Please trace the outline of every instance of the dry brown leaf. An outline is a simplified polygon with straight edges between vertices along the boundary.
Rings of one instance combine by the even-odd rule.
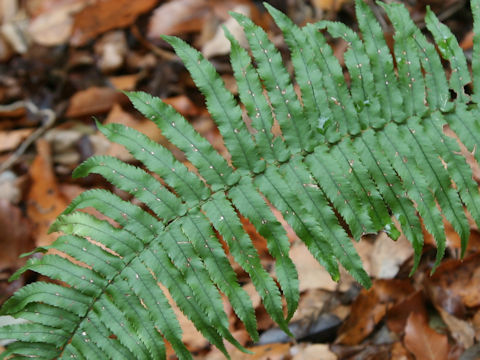
[[[153,122],[145,119],[139,120],[130,113],[123,110],[121,106],[117,104],[115,104],[109,114],[104,124],[115,123],[119,123],[132,128],[148,136],[153,140],[164,144],[165,140],[161,134],[161,132]],[[120,144],[116,143],[109,143],[109,146],[105,154],[117,157],[124,161],[131,161],[135,158]]]
[[[252,282],[248,282],[248,283],[242,286],[243,290],[245,290],[249,296],[252,302],[253,308],[255,309],[261,305],[261,298],[257,291],[256,291],[255,287]]]
[[[99,40],[95,42],[94,49],[96,55],[98,59],[97,61],[99,69],[104,73],[111,73],[119,69],[123,65],[127,51],[128,53],[127,40],[125,34],[121,29],[104,33]]]
[[[168,2],[156,8],[150,20],[148,28],[148,37],[152,39],[159,39],[163,35],[176,35],[194,32],[201,31],[207,18],[211,13],[211,8],[206,0],[177,0]]]
[[[170,105],[177,111],[184,116],[196,116],[200,114],[200,110],[187,96],[183,95],[179,95],[173,97],[162,99],[162,101]]]
[[[373,251],[373,245],[369,240],[363,239],[358,242],[353,242],[353,246],[359,255],[361,259],[363,267],[369,276],[372,271],[372,267],[371,263]],[[353,277],[344,267],[340,267],[340,278],[337,291],[345,292],[349,290],[357,282]]]
[[[348,345],[357,345],[371,333],[375,327],[383,318],[388,308],[392,305],[401,301],[414,291],[413,287],[408,280],[401,280],[394,279],[390,280],[378,280],[374,282],[370,290],[363,289],[358,296],[352,305],[350,315],[339,330],[339,335],[337,338],[336,343]]]
[[[16,270],[24,261],[24,259],[19,259],[19,255],[30,250],[34,247],[31,234],[31,226],[27,219],[23,215],[20,209],[6,200],[0,199],[0,249],[0,271],[7,269],[11,269]]]
[[[358,344],[370,334],[378,323],[383,317],[386,311],[386,305],[379,302],[379,298],[374,288],[369,290],[363,289],[355,301],[352,306],[350,315],[339,330],[339,334],[337,338],[336,343],[348,345],[354,345]]]
[[[232,353],[232,359],[241,360],[281,360],[285,359],[285,356],[289,354],[291,344],[280,344],[277,343],[252,347],[247,349],[254,353],[252,355],[246,354],[237,350]]]
[[[21,129],[9,131],[0,131],[0,152],[8,151],[16,149],[35,129],[29,128],[24,128],[26,129]]]
[[[318,263],[318,262],[309,251],[304,244],[294,244],[290,250],[289,255],[296,267],[298,272],[300,292],[313,289],[320,289],[333,291],[337,288],[337,283],[331,279],[331,277],[326,269]]]
[[[422,316],[426,316],[425,300],[421,291],[417,291],[409,296],[403,300],[392,306],[388,311],[386,317],[386,323],[389,329],[395,333],[400,334],[404,331],[407,320],[409,316],[412,312],[420,312]]]
[[[476,153],[474,152],[479,150],[475,148],[471,150],[473,151],[471,153],[460,140],[453,130],[452,131],[448,125],[446,125],[443,130],[446,135],[456,139],[460,147],[462,156],[464,156],[472,169],[473,173],[473,177],[476,181],[480,183],[480,166],[475,159],[474,155],[472,154]]]
[[[478,265],[480,262],[480,252],[467,257],[463,260],[447,260],[442,263],[436,271],[434,275],[428,280],[426,284],[433,301],[436,306],[441,307],[451,314],[461,317],[463,314],[454,309],[450,308],[451,304],[460,300],[466,307],[475,307],[480,306],[480,268]]]
[[[425,316],[417,312],[413,312],[409,317],[406,324],[404,341],[406,348],[414,354],[417,359],[428,360],[447,360],[449,350],[448,339],[446,335],[439,334],[429,327]]]
[[[391,356],[390,360],[413,360],[413,358],[411,354],[404,346],[401,342],[396,342],[392,345],[391,352]]]
[[[477,310],[475,314],[472,319],[472,327],[474,328],[475,334],[475,338],[477,342],[480,341],[480,310]]]
[[[306,345],[300,345],[295,347],[291,349],[293,353],[295,353],[292,360],[335,360],[338,358],[337,355],[330,351],[329,345],[325,344],[308,344]]]
[[[109,77],[109,80],[114,87],[115,89],[123,91],[130,91],[135,90],[136,86],[137,83],[142,75],[141,73],[136,73],[138,74],[134,74],[115,76]]]
[[[471,30],[465,35],[460,43],[460,47],[464,50],[469,50],[469,49],[473,48],[473,41],[474,35],[473,30]]]
[[[105,113],[109,111],[115,103],[123,101],[125,97],[123,94],[114,89],[106,87],[92,87],[78,92],[71,97],[69,106],[66,112],[65,116],[70,117],[82,117]]]
[[[125,27],[130,25],[136,20],[139,15],[148,11],[157,4],[157,0],[104,0],[92,4],[75,15],[73,33],[70,39],[70,44],[74,46],[82,46],[100,34],[113,29]]]
[[[158,283],[158,286],[161,288],[170,304],[179,322],[183,332],[182,340],[190,351],[197,351],[204,348],[208,346],[208,342],[195,327],[193,323],[188,319],[178,307],[172,297],[167,288],[162,285],[163,284]]]
[[[342,5],[348,1],[348,0],[312,0],[314,7],[322,11],[339,11]]]
[[[34,222],[34,228],[35,242],[37,246],[42,246],[49,245],[58,237],[57,233],[47,234],[49,228],[51,224],[67,205],[66,201],[59,192],[56,178],[52,166],[50,147],[49,143],[43,139],[39,139],[36,144],[38,154],[33,162],[29,171],[32,183],[30,190],[27,197],[27,211],[28,217]]]
[[[397,241],[393,241],[386,233],[381,232],[375,241],[372,251],[372,255],[370,260],[371,264],[371,271],[370,275],[376,278],[381,279],[381,278],[388,279],[394,278],[398,272],[401,265],[413,255],[413,247],[403,234]]]
[[[331,299],[332,293],[328,291],[317,289],[312,290],[307,290],[300,298],[298,307],[293,316],[291,322],[308,319],[313,319],[317,318],[322,311],[326,303],[328,303]]]
[[[224,33],[223,26],[239,41],[242,46],[246,46],[247,44],[245,36],[242,28],[240,24],[234,19],[230,17],[222,24],[217,28],[217,31],[213,37],[202,46],[202,52],[205,57],[208,58],[218,55],[224,55],[230,53],[230,41],[226,38]],[[250,17],[250,7],[245,5],[238,5],[231,10],[233,11]]]
[[[72,32],[74,22],[73,18],[74,14],[82,10],[88,3],[84,0],[75,0],[71,1],[57,1],[46,9],[45,9],[37,16],[33,18],[29,25],[29,33],[33,40],[40,45],[49,46],[59,45],[67,42]]]
[[[0,33],[0,62],[7,62],[14,54],[12,47],[10,45],[4,37]]]

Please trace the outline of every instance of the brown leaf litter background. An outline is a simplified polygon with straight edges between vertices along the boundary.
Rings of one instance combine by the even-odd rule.
[[[25,283],[45,279],[33,273],[27,273],[11,284],[7,280],[26,260],[17,256],[38,246],[51,244],[59,234],[47,234],[48,227],[69,202],[82,191],[94,187],[111,188],[96,175],[73,181],[71,171],[90,155],[109,154],[134,163],[134,159],[122,146],[109,143],[95,128],[94,117],[104,123],[118,122],[133,127],[166,146],[182,161],[189,165],[181,152],[165,140],[158,129],[134,110],[120,90],[143,90],[160,97],[173,106],[223,155],[228,156],[221,137],[208,115],[203,99],[179,60],[160,36],[164,34],[181,36],[211,60],[232,92],[237,92],[228,60],[229,46],[220,27],[225,26],[244,44],[239,26],[229,17],[228,11],[237,11],[247,15],[264,28],[283,53],[288,54],[279,32],[259,1],[255,0],[0,0],[0,304]],[[411,277],[407,277],[412,265],[412,248],[404,237],[394,242],[384,234],[366,237],[355,244],[373,281],[371,290],[361,289],[345,271],[339,283],[333,282],[325,271],[312,257],[290,229],[288,233],[292,244],[290,255],[299,270],[301,296],[299,308],[292,321],[299,335],[295,342],[278,335],[255,290],[244,273],[238,270],[239,276],[254,304],[262,337],[262,344],[253,344],[226,301],[225,305],[233,335],[253,351],[255,355],[246,355],[230,347],[233,359],[311,359],[316,360],[351,359],[374,359],[467,360],[480,358],[480,233],[472,224],[470,243],[464,261],[458,260],[459,240],[450,225],[446,224],[448,243],[446,259],[433,276],[429,274],[435,255],[434,242],[425,231],[426,245],[420,269]],[[270,0],[271,4],[285,12],[299,25],[322,19],[340,20],[355,28],[353,0]],[[414,0],[406,2],[413,18],[421,27],[426,5],[431,5],[433,9],[458,37],[468,57],[472,50],[472,24],[468,2],[460,0]],[[197,359],[221,359],[222,355],[200,336],[189,321],[176,310],[181,319],[185,342]],[[266,249],[266,244],[247,220],[242,219],[260,254],[263,265],[274,274],[273,262]],[[476,182],[480,181],[480,169],[465,148],[464,153],[473,169]],[[330,44],[343,64],[344,42],[335,41]],[[378,12],[389,43],[393,33],[382,12]],[[169,347],[170,359],[176,358]]]

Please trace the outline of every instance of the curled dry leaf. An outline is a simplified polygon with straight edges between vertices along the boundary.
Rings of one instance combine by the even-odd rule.
[[[95,2],[75,15],[73,30],[70,40],[70,44],[74,46],[82,46],[100,34],[113,29],[125,27],[130,25],[136,20],[139,15],[148,11],[156,5],[157,0],[102,0],[104,1]]]
[[[449,351],[448,339],[446,335],[439,334],[429,327],[425,316],[417,312],[415,312],[410,314],[406,325],[404,342],[407,349],[414,354],[417,359],[428,360],[447,360]]]

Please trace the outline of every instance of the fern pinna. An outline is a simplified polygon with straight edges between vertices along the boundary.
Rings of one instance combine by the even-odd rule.
[[[52,230],[65,233],[50,247],[35,250],[42,253],[52,248],[64,256],[50,253],[30,259],[12,278],[30,269],[63,283],[37,282],[23,287],[3,305],[2,312],[29,322],[0,327],[0,338],[14,340],[0,357],[20,358],[141,359],[165,359],[165,339],[170,343],[180,359],[192,358],[182,341],[182,331],[163,289],[167,289],[174,301],[205,337],[228,357],[223,339],[245,350],[230,333],[228,319],[223,307],[222,294],[226,296],[254,341],[258,339],[254,310],[214,230],[223,238],[233,259],[248,273],[269,314],[285,332],[299,301],[297,272],[289,256],[289,241],[285,231],[270,209],[276,207],[317,260],[338,280],[340,263],[364,286],[371,286],[349,234],[357,241],[364,234],[386,231],[393,239],[400,234],[391,220],[394,215],[415,250],[413,272],[419,263],[423,245],[422,224],[437,242],[437,267],[444,253],[446,240],[442,217],[451,223],[460,236],[463,255],[470,232],[464,206],[480,225],[480,199],[477,185],[456,140],[443,134],[443,127],[448,124],[468,150],[480,161],[476,147],[480,142],[480,92],[477,87],[467,93],[464,89],[472,82],[464,54],[449,29],[428,9],[425,22],[436,44],[431,43],[415,25],[403,5],[381,3],[395,29],[393,56],[371,11],[362,0],[355,1],[360,35],[341,23],[325,21],[299,28],[280,11],[265,5],[283,33],[290,52],[301,99],[294,90],[294,83],[282,62],[281,55],[262,29],[240,14],[231,14],[244,28],[252,56],[226,31],[231,44],[231,61],[244,111],[212,66],[200,53],[178,38],[166,37],[193,77],[232,157],[225,160],[182,116],[159,99],[140,92],[127,93],[136,108],[159,126],[165,137],[183,151],[196,170],[191,171],[165,148],[135,130],[117,124],[97,125],[107,138],[124,146],[144,165],[140,168],[106,156],[91,157],[75,170],[75,177],[97,173],[144,204],[139,206],[104,190],[89,190],[77,197],[52,226]],[[275,260],[276,280],[261,266],[260,257],[238,218],[241,213],[268,242],[268,250]],[[471,0],[476,34],[472,65],[474,85],[480,83],[480,0]],[[346,83],[343,70],[324,37],[324,31],[349,43],[344,58],[350,81]],[[77,210],[92,207],[114,221],[117,226]],[[446,77],[441,60],[450,63],[450,77]],[[281,136],[271,133],[275,121],[281,127]],[[286,313],[282,307],[281,292],[286,299]],[[161,182],[143,168],[160,176]],[[251,128],[243,121],[246,112]]]

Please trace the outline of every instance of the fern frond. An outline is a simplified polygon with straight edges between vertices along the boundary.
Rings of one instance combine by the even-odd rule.
[[[168,149],[135,130],[118,124],[96,125],[109,140],[122,144],[142,166],[130,165],[112,157],[98,156],[86,160],[73,172],[75,177],[96,173],[135,199],[129,202],[107,190],[89,190],[78,196],[50,228],[63,233],[52,245],[34,250],[41,253],[57,251],[32,258],[12,276],[12,280],[29,269],[53,279],[58,283],[35,282],[22,288],[6,302],[0,311],[29,322],[0,327],[0,338],[14,340],[0,358],[54,358],[165,359],[167,341],[182,360],[193,358],[182,339],[182,330],[173,307],[174,302],[208,341],[229,357],[224,339],[243,351],[248,351],[232,336],[223,303],[226,298],[254,341],[259,338],[253,305],[246,291],[240,286],[233,261],[249,275],[269,314],[285,332],[299,302],[298,273],[289,255],[290,241],[275,213],[276,209],[334,280],[340,279],[339,264],[366,288],[372,283],[352,242],[367,234],[385,230],[395,240],[402,232],[414,247],[413,272],[419,265],[423,247],[422,222],[437,244],[437,256],[432,272],[438,265],[446,249],[444,217],[460,236],[462,257],[465,252],[470,229],[464,207],[480,225],[480,192],[456,139],[446,136],[443,130],[447,124],[479,162],[480,122],[478,83],[480,79],[479,36],[475,35],[471,78],[466,59],[450,30],[427,9],[426,24],[433,37],[433,43],[416,27],[403,4],[381,3],[395,29],[392,55],[377,20],[365,1],[356,0],[356,9],[361,35],[341,23],[325,21],[298,28],[288,17],[271,6],[265,5],[283,34],[291,56],[295,76],[291,77],[279,53],[263,29],[241,14],[231,14],[244,29],[252,55],[226,30],[231,46],[230,60],[238,86],[240,102],[227,90],[219,74],[200,53],[178,38],[166,37],[193,77],[221,134],[229,154],[223,156],[176,111],[156,97],[140,92],[127,93],[135,108],[158,126],[164,136],[182,151],[195,169],[190,169],[176,159]],[[253,241],[242,224],[241,216],[247,219],[264,239],[275,264],[275,277],[263,268]],[[346,40],[348,47],[343,57],[350,81],[345,80],[344,71],[327,42],[328,35]],[[479,32],[480,0],[472,0],[475,33]],[[102,215],[102,220],[81,210],[92,208]],[[450,65],[450,77],[446,77],[441,59]],[[472,97],[464,90],[474,80]],[[272,132],[277,123],[282,134]]]

